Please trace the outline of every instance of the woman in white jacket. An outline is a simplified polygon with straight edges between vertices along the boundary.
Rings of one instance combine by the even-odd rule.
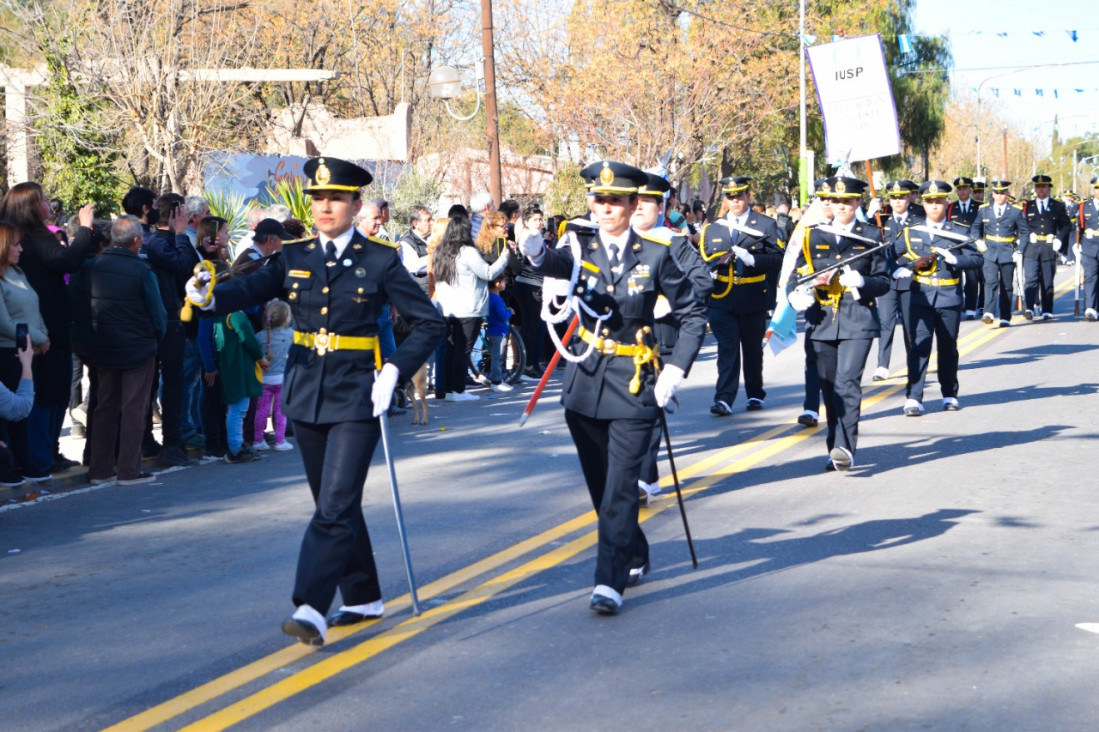
[[[495,262],[488,264],[473,243],[470,220],[464,217],[453,217],[433,256],[433,269],[436,286],[435,297],[447,322],[447,350],[444,367],[448,389],[446,399],[452,401],[466,401],[479,399],[476,395],[465,393],[466,374],[470,355],[478,332],[488,311],[489,284],[507,268],[509,248],[505,248]]]

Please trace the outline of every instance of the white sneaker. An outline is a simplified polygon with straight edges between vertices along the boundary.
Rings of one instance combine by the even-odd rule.
[[[1087,321],[1096,321],[1099,317],[1099,312],[1092,308],[1088,308],[1085,310],[1084,319]]]
[[[490,386],[491,382],[488,376],[484,374],[480,374],[474,377],[474,382],[475,381],[483,386]]]
[[[276,451],[288,451],[294,449],[293,445],[285,441],[276,443],[271,448]]]
[[[872,377],[873,381],[881,381],[889,379],[889,369],[886,367],[878,367],[874,372]]]
[[[468,401],[474,401],[479,400],[479,396],[467,392],[457,393],[452,392],[447,395],[447,400],[457,402]]]
[[[270,449],[270,446],[263,440],[253,443],[253,449],[260,451],[265,451]]]
[[[491,387],[492,391],[499,392],[510,392],[514,390],[514,387],[506,383],[502,382],[498,384],[492,384]]]
[[[924,407],[920,402],[914,399],[907,399],[903,408],[903,412],[905,416],[921,416],[924,412]]]

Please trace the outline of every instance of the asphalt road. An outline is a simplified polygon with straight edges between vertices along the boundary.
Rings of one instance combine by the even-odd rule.
[[[684,387],[671,427],[700,567],[693,571],[674,497],[643,511],[655,571],[627,595],[618,617],[595,617],[587,609],[594,563],[594,521],[555,393],[547,394],[524,429],[516,424],[531,387],[469,403],[431,403],[431,424],[414,428],[404,416],[393,420],[399,479],[424,614],[412,617],[380,449],[368,480],[365,504],[387,601],[387,618],[352,630],[334,630],[321,651],[290,643],[278,626],[288,612],[296,553],[311,507],[297,452],[269,453],[254,465],[206,465],[164,474],[153,484],[67,492],[60,499],[0,508],[0,723],[3,729],[276,729],[796,729],[1095,729],[1099,717],[1094,685],[1099,668],[1099,619],[1099,506],[1094,415],[1099,413],[1099,325],[1073,319],[1068,291],[1055,321],[994,329],[972,321],[962,325],[961,412],[941,412],[936,384],[928,387],[926,416],[902,417],[903,377],[866,385],[857,468],[847,474],[825,473],[823,431],[798,427],[803,365],[800,347],[766,357],[767,410],[746,414],[741,393],[730,419],[710,416],[715,350],[709,342]],[[904,370],[900,337],[891,363],[896,376]]]

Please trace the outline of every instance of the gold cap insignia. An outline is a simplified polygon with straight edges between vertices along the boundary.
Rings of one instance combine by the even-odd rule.
[[[932,194],[937,194],[939,191],[937,184],[933,181],[928,188],[928,192]]]
[[[830,193],[831,191],[830,185],[826,182],[825,182],[821,184],[821,189],[823,193]]]
[[[899,182],[894,182],[893,188],[893,192],[896,193],[900,193],[902,190]]]
[[[325,164],[323,159],[321,159],[317,169],[315,172],[315,180],[318,185],[327,185],[331,179],[331,175],[330,171]]]
[[[604,161],[602,169],[600,173],[600,182],[605,186],[609,186],[613,184],[615,179],[615,174],[610,168],[608,162]]]
[[[836,182],[836,187],[835,185],[836,192],[840,193],[844,193],[846,190],[845,183],[841,180]]]

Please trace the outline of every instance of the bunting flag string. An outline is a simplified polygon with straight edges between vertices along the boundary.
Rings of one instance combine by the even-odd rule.
[[[1099,29],[1080,29],[1019,31],[1012,32],[976,30],[934,34],[913,33],[892,35],[886,34],[880,34],[884,41],[891,39],[895,40],[901,53],[908,54],[912,52],[912,45],[913,39],[934,39],[950,40],[954,38],[981,36],[988,36],[1010,40],[1017,40],[1022,36],[1027,36],[1060,42],[1066,39],[1072,43],[1078,43],[1082,33],[1086,36],[1099,37]],[[804,34],[802,38],[806,45],[813,45],[818,40],[816,35]],[[830,35],[832,43],[843,39],[841,35]]]
[[[1052,88],[1035,88],[1031,90],[1020,88],[1012,88],[988,87],[995,98],[1001,98],[1001,92],[1005,95],[1010,94],[1018,99],[1030,96],[1043,98],[1048,94],[1057,99],[1090,93],[1099,92],[1099,87],[1089,88],[1082,88],[1074,87],[1070,89]],[[974,94],[978,93],[978,87],[969,88]]]

